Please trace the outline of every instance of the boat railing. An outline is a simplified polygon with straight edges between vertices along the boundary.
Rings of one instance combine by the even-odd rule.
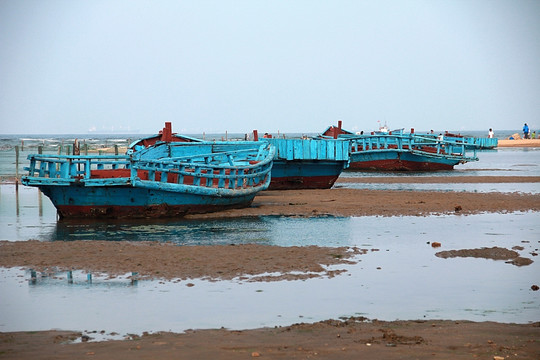
[[[256,155],[250,156],[251,153],[255,154],[253,149],[248,149],[232,151],[226,153],[206,154],[190,157],[182,157],[155,159],[143,159],[133,163],[131,170],[131,178],[138,177],[140,181],[157,182],[182,185],[191,185],[200,187],[233,189],[263,186],[269,184],[273,155],[275,150],[273,146],[266,145],[260,147]],[[140,176],[141,172],[146,175],[144,179]]]
[[[257,149],[245,149],[223,153],[207,154],[186,157],[153,159],[138,159],[132,156],[124,155],[101,155],[97,156],[79,155],[51,155],[33,154],[28,156],[31,165],[25,168],[29,173],[21,179],[24,185],[67,185],[78,182],[87,186],[113,186],[128,185],[157,188],[167,183],[166,187],[193,186],[213,188],[234,189],[263,186],[267,187],[270,181],[270,174],[275,148],[267,144]]]
[[[384,135],[368,135],[352,136],[342,137],[350,142],[350,153],[382,151],[389,151],[412,152],[424,154],[430,156],[442,156],[461,157],[468,160],[472,160],[476,159],[476,150],[472,149],[473,155],[467,155],[467,148],[464,143],[446,139],[440,140],[434,137],[413,134],[395,135],[386,134]]]
[[[266,156],[267,150],[267,146],[261,146],[257,148],[250,148],[223,152],[203,154],[183,156],[169,157],[162,158],[153,161],[162,162],[188,163],[192,164],[196,163],[211,164],[215,164],[214,166],[234,167],[242,165],[253,165],[264,159]],[[256,149],[258,153],[254,153]]]
[[[23,183],[43,183],[60,184],[79,181],[82,179],[90,180],[94,170],[111,170],[128,169],[130,165],[130,158],[126,155],[58,155],[36,154],[31,154],[27,156],[31,164],[23,169],[29,172],[27,176],[23,177]]]

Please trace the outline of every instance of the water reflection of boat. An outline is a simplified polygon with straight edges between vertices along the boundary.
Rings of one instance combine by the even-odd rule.
[[[267,188],[270,181],[270,173],[275,148],[267,143],[252,142],[239,149],[233,146],[223,146],[216,147],[209,143],[196,143],[179,146],[175,143],[162,143],[128,155],[47,155],[37,154],[29,155],[28,175],[22,178],[22,184],[38,187],[52,201],[61,217],[94,217],[117,218],[131,217],[138,218],[181,216],[185,214],[217,211],[222,209],[248,206],[258,192]]]
[[[348,141],[350,154],[350,168],[362,170],[415,171],[450,170],[456,165],[478,160],[475,151],[472,156],[466,154],[466,147],[464,143],[455,141],[416,134],[412,132],[407,134],[402,131],[364,135],[356,135],[349,131],[342,129],[340,121],[338,127],[330,126],[322,135]]]

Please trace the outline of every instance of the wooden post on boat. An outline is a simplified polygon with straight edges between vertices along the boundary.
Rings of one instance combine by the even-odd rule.
[[[85,155],[88,155],[88,144],[86,143],[84,143],[84,151]]]
[[[161,140],[167,142],[171,142],[172,140],[172,127],[171,122],[165,122],[165,126],[162,131],[162,135]]]
[[[229,132],[225,131],[225,141],[228,141],[228,133]]]
[[[258,130],[253,130],[254,140],[254,141],[258,141]]]
[[[21,151],[24,151],[24,140],[21,140]]]
[[[116,144],[115,143],[114,148],[115,155],[118,155],[118,145]]]
[[[411,129],[410,133],[413,134],[414,134],[414,128],[411,128]]]
[[[43,152],[43,146],[41,145],[39,146],[38,147],[38,154],[42,154]]]

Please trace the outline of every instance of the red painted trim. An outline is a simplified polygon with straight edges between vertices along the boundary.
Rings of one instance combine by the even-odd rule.
[[[424,171],[447,170],[452,170],[454,166],[450,165],[437,163],[427,162],[419,162],[405,161],[397,159],[391,159],[389,160],[381,160],[373,161],[357,162],[351,163],[349,167],[350,169],[369,170],[399,171]]]
[[[131,176],[131,169],[107,169],[103,170],[91,170],[91,179],[127,178]],[[168,173],[167,182],[168,183],[178,184],[178,174],[172,173]],[[137,176],[142,180],[149,180],[149,175],[148,171],[144,170],[137,170]],[[194,180],[194,176],[185,175],[182,184],[189,185],[193,185]],[[155,179],[160,181],[161,177],[161,172],[157,171],[155,174]],[[213,186],[218,187],[219,179],[213,179]],[[225,186],[227,189],[229,185],[229,181],[227,178],[225,181]],[[228,168],[225,172],[226,176],[230,174],[230,171]],[[219,175],[219,170],[215,170],[213,174]],[[257,161],[253,161],[254,164],[258,163]],[[205,173],[204,169],[201,173]]]
[[[272,177],[270,185],[268,190],[272,190],[313,189],[327,189],[331,188],[339,176],[338,174],[333,176],[323,176],[301,177],[288,177],[278,178]]]

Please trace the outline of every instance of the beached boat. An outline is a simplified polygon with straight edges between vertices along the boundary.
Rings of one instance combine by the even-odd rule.
[[[349,164],[349,153],[348,144],[342,141],[337,140],[319,139],[291,139],[268,138],[260,140],[270,143],[276,148],[272,170],[272,178],[269,189],[273,190],[304,189],[326,189],[331,188],[342,172]]]
[[[331,188],[343,170],[348,166],[349,160],[348,144],[342,141],[327,139],[295,139],[273,138],[269,135],[259,139],[258,131],[254,131],[254,141],[265,142],[274,146],[276,150],[274,156],[269,189],[273,190],[304,189],[324,189]],[[165,142],[188,143],[194,142],[205,143],[203,140],[173,133],[171,123],[166,122],[162,131],[153,136],[133,142],[129,147],[132,152],[140,151],[149,146]],[[216,147],[222,146],[241,150],[251,146],[252,142],[246,141],[226,141],[217,142],[207,142]]]
[[[192,213],[202,213],[249,206],[258,192],[269,187],[270,175],[275,148],[267,143],[252,142],[241,149],[224,146],[216,147],[208,143],[178,143],[172,142],[153,145],[129,155],[94,156],[84,155],[29,155],[28,175],[22,178],[22,184],[37,187],[52,201],[60,217],[144,218],[181,216]]]
[[[348,141],[350,154],[350,169],[366,170],[399,171],[419,171],[452,170],[455,165],[461,164],[471,161],[477,161],[476,152],[473,148],[473,154],[466,154],[467,149],[464,143],[417,134],[413,132],[407,134],[402,131],[390,132],[382,134],[357,135],[341,128],[341,121],[337,127],[331,126],[324,132],[322,136]]]

